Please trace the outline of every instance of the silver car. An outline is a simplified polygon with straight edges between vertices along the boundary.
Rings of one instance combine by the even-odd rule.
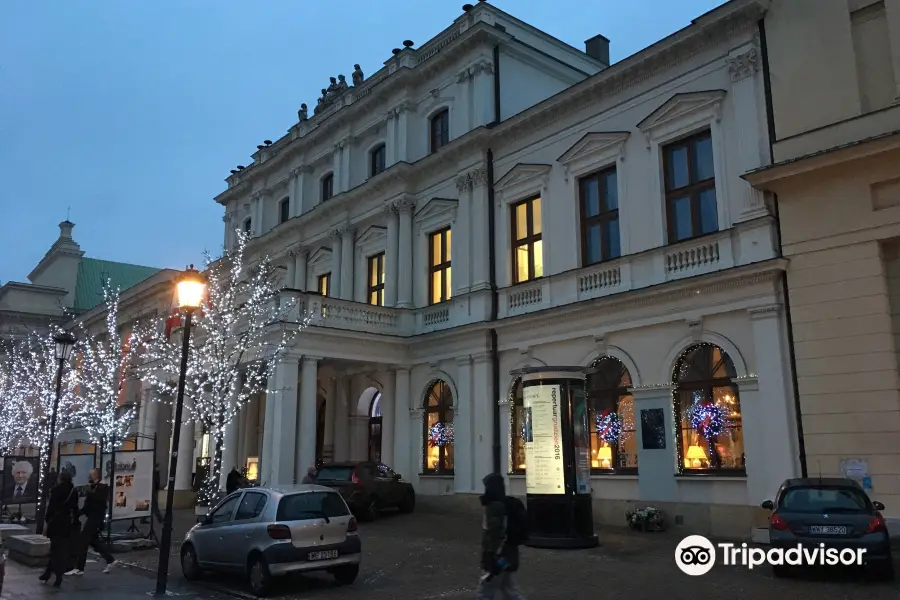
[[[264,596],[270,591],[273,578],[291,573],[317,571],[328,571],[341,584],[350,584],[357,578],[361,560],[361,544],[357,531],[357,523],[341,495],[326,487],[315,485],[299,485],[285,488],[246,488],[228,495],[196,525],[187,534],[181,548],[181,563],[185,579],[196,580],[206,569],[247,573],[254,594]]]

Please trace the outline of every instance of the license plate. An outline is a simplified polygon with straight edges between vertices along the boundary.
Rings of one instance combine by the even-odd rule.
[[[847,527],[843,526],[809,526],[809,534],[837,535],[847,535]]]
[[[338,556],[338,550],[329,550],[327,551],[310,552],[308,555],[308,560],[312,561],[315,560],[321,560],[337,558]]]

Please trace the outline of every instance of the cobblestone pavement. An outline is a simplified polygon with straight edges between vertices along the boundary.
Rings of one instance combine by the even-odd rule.
[[[591,599],[611,595],[626,595],[631,600],[656,599],[664,593],[667,600],[680,600],[762,597],[768,600],[842,599],[895,600],[900,596],[898,584],[879,583],[853,573],[813,572],[790,579],[775,579],[769,567],[753,569],[719,566],[705,576],[690,577],[679,572],[674,562],[674,548],[686,532],[640,534],[616,529],[600,531],[601,547],[585,551],[553,551],[524,548],[519,579],[522,590],[530,599]],[[362,571],[354,586],[338,587],[326,573],[284,580],[274,597],[286,598],[439,600],[472,597],[478,574],[480,521],[470,516],[422,513],[410,515],[386,515],[376,522],[359,525],[364,551]],[[208,577],[202,585],[211,591],[252,598],[241,578],[217,575]],[[156,553],[136,553],[121,556],[146,569],[156,569]],[[172,585],[185,585],[174,548],[170,570]],[[186,515],[180,518],[176,527],[177,540],[194,520]]]

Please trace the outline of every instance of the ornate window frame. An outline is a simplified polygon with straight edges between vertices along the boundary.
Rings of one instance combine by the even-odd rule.
[[[414,265],[415,273],[420,275],[413,277],[414,293],[416,306],[428,306],[429,290],[428,276],[430,276],[429,251],[430,234],[450,226],[453,236],[459,235],[455,228],[458,213],[459,201],[454,199],[432,198],[414,214],[413,220],[415,255]],[[451,265],[458,264],[457,269],[461,268],[457,239],[453,239],[451,250]]]
[[[637,124],[637,128],[643,133],[650,156],[650,192],[659,235],[664,244],[669,243],[663,162],[663,146],[709,128],[712,141],[719,231],[724,231],[732,226],[728,193],[728,173],[725,148],[724,133],[722,125],[723,107],[727,94],[726,90],[708,90],[695,92],[677,93]]]
[[[499,287],[508,287],[513,285],[512,243],[511,236],[512,227],[511,206],[521,201],[540,196],[541,200],[542,239],[547,227],[546,199],[552,166],[548,164],[531,164],[521,163],[516,165],[494,184],[495,205],[500,215],[496,241],[499,255],[505,257],[502,279],[498,283]],[[544,270],[543,285],[549,286],[549,277],[550,271],[546,252],[544,252]],[[539,280],[535,280],[523,285],[535,284]],[[544,293],[543,297],[548,298],[550,294]]]
[[[306,289],[313,289],[318,290],[318,280],[319,276],[330,273],[331,275],[331,284],[333,285],[336,277],[340,276],[339,269],[339,265],[333,265],[332,252],[330,248],[320,247],[309,255],[307,266],[307,285]]]
[[[385,226],[373,225],[365,230],[356,240],[354,248],[354,270],[355,278],[354,287],[356,291],[355,298],[356,302],[368,303],[368,274],[369,266],[368,259],[372,256],[382,253],[386,253],[387,239],[387,231]]]
[[[425,475],[440,475],[451,476],[455,474],[455,469],[443,469],[443,451],[440,452],[440,457],[437,469],[427,469],[428,433],[428,420],[429,414],[437,413],[446,415],[447,411],[453,412],[454,428],[457,408],[457,398],[455,386],[445,379],[437,377],[429,380],[419,405],[422,414],[421,421],[422,448],[421,459],[421,472]],[[434,386],[439,384],[444,385],[451,395],[450,405],[445,405],[437,409],[430,409],[428,403],[429,396]],[[454,466],[455,464],[455,439],[453,443],[454,453]]]

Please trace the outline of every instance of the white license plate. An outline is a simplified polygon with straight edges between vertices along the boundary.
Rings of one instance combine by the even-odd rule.
[[[338,556],[338,550],[329,550],[328,551],[310,552],[308,555],[308,560],[312,561],[315,560],[321,560],[337,558]]]
[[[809,526],[809,534],[837,535],[847,535],[847,527],[843,526]]]

